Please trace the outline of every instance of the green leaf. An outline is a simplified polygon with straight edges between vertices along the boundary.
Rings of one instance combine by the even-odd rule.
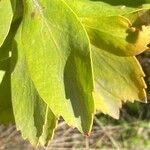
[[[142,26],[141,29],[137,29],[133,27],[131,23],[127,18],[120,16],[115,16],[117,17],[112,17],[88,18],[83,19],[82,23],[84,24],[88,33],[92,44],[95,45],[95,46],[106,50],[117,55],[124,56],[132,56],[137,55],[144,51],[148,49],[148,46],[147,46],[150,42],[150,26]]]
[[[52,113],[53,114],[51,110],[47,107],[45,119],[45,124],[44,122],[42,134],[39,139],[39,144],[42,145],[47,146],[52,138],[53,138],[54,130],[56,126],[57,122],[56,123],[56,119],[57,118],[53,117]]]
[[[74,4],[69,0],[66,1],[71,5],[72,9],[76,12],[84,26],[85,26],[92,44],[96,46],[97,47],[104,49],[110,52],[118,55],[127,56],[132,56],[137,55],[144,51],[148,49],[147,45],[150,43],[150,29],[149,24],[146,20],[142,21],[144,15],[146,10],[150,9],[150,4],[146,7],[137,8],[133,8],[120,6],[113,6],[108,4],[101,1],[96,2],[86,1],[74,0]],[[80,8],[84,8],[83,10]]]
[[[1,0],[0,3],[0,13],[1,11],[0,16],[0,47],[1,47],[3,43],[9,32],[13,16],[13,11],[12,9],[10,0]]]
[[[21,51],[25,53],[24,60],[26,64],[29,71],[30,77],[34,84],[38,92],[41,97],[48,105],[52,111],[56,116],[61,115],[69,125],[76,127],[82,132],[88,134],[90,130],[92,125],[94,108],[92,92],[93,88],[93,84],[91,67],[90,52],[89,43],[86,32],[74,13],[71,10],[62,0],[53,0],[49,1],[45,0],[40,0],[39,2],[36,0],[29,0],[24,2],[24,16],[22,24],[21,35],[21,39],[23,46]]]
[[[69,5],[75,12],[78,16],[85,18],[86,17],[108,17],[122,15],[129,13],[133,11],[138,10],[140,9],[141,11],[141,8],[137,8],[127,7],[126,6],[122,4],[123,5],[113,5],[109,4],[113,1],[109,1],[108,3],[102,0],[96,1],[92,2],[94,1],[88,0],[65,0]],[[119,1],[116,2],[119,3]]]
[[[10,55],[11,57],[12,42],[17,30],[21,20],[19,19],[17,20],[15,20],[11,25],[11,27],[9,33],[6,38],[3,44],[0,48],[0,61],[2,61],[8,59],[9,59]]]
[[[12,41],[14,37],[19,24],[20,24],[20,20],[19,19],[15,21],[11,24],[11,27],[9,33],[6,38],[3,44],[0,48],[0,80],[2,80],[0,86],[0,123],[9,123],[14,122],[14,117],[12,108],[11,95],[11,89],[10,72],[10,57],[12,46]]]
[[[40,144],[45,145],[50,139],[53,134],[56,124],[56,118],[49,108],[47,106],[43,100],[40,97],[36,89],[35,88],[33,83],[30,77],[28,72],[26,60],[22,46],[21,37],[21,33],[19,30],[18,33],[16,37],[16,41],[14,42],[13,49],[13,54],[11,63],[12,73],[11,77],[12,95],[12,101],[14,114],[15,118],[15,122],[18,130],[21,130],[22,135],[24,139],[28,139],[34,145],[39,143],[39,137],[40,139]],[[41,139],[41,136],[45,138],[45,140]],[[45,127],[49,127],[48,129]]]
[[[11,22],[13,22],[21,18],[22,18],[23,14],[23,1],[21,0],[11,0],[12,7],[14,15],[13,17],[13,21]]]
[[[119,118],[119,109],[122,105],[122,101],[124,102],[127,100],[132,101],[137,100],[145,102],[146,97],[146,93],[145,91],[146,85],[143,79],[144,74],[140,66],[135,57],[121,57],[117,55],[127,56],[128,55],[134,55],[140,53],[144,50],[147,49],[147,45],[150,41],[149,39],[150,35],[150,26],[142,26],[143,24],[148,25],[148,22],[143,22],[139,19],[145,15],[143,11],[149,9],[148,5],[144,8],[135,8],[119,6],[113,6],[108,4],[101,1],[96,2],[92,2],[87,0],[75,0],[72,2],[69,0],[67,2],[71,8],[75,11],[86,29],[90,38],[92,44],[92,55],[95,85],[94,88],[94,94],[96,109],[115,118]],[[141,27],[141,29],[137,30],[138,27]],[[134,26],[131,25],[134,24]]]
[[[102,49],[97,48],[93,46],[92,47],[92,53],[93,65],[95,85],[94,92],[95,101],[96,109],[102,111],[102,112],[111,116],[118,119],[119,117],[119,108],[121,108],[122,102],[126,102],[128,100],[133,103],[135,99],[142,102],[146,102],[146,93],[145,91],[146,85],[143,78],[144,74],[138,62],[135,57],[120,57],[116,55],[110,53]]]
[[[136,0],[136,3],[135,1],[127,0],[121,0],[117,1],[117,0],[112,1],[108,0],[89,0],[92,1],[98,1],[105,2],[106,3],[114,6],[119,5],[124,5],[130,7],[135,7],[136,8],[142,5],[142,4],[149,3],[150,3],[150,0]]]
[[[4,61],[0,61],[0,124],[5,124],[14,122],[14,118],[13,113],[11,99],[11,86],[10,82],[11,84],[10,77],[10,59]]]

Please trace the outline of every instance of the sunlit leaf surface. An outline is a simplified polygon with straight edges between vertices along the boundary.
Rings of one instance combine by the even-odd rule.
[[[9,0],[1,0],[0,3],[0,47],[1,47],[3,43],[9,32],[13,16],[13,12],[11,4],[11,1]]]
[[[144,79],[144,73],[138,61],[135,56],[150,48],[150,0],[139,0],[135,1],[127,0],[112,1],[108,0],[25,0],[21,1],[17,0],[1,0],[0,3],[0,123],[6,123],[15,122],[18,130],[20,130],[24,139],[28,139],[33,145],[38,145],[47,146],[53,136],[60,115],[64,119],[69,126],[78,128],[80,132],[89,135],[93,124],[93,117],[96,111],[101,112],[117,119],[119,118],[119,113],[123,103],[127,101],[133,102],[135,101],[146,102],[146,85]]]

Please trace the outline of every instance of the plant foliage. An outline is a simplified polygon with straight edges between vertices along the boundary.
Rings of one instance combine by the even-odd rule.
[[[135,56],[148,49],[150,41],[150,0],[140,0],[136,2],[125,0],[119,1],[97,0],[11,0],[0,0],[0,84],[0,124],[4,123],[15,122],[18,130],[20,130],[24,138],[29,140],[33,144],[47,145],[52,137],[57,124],[57,121],[61,115],[69,125],[77,128],[86,135],[90,133],[93,121],[93,115],[98,111],[118,119],[119,117],[119,110],[124,102],[128,101],[132,102],[136,101],[146,102],[146,85],[144,79],[144,73],[140,65]]]

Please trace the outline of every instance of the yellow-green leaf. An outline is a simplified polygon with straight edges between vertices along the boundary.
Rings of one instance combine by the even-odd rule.
[[[54,130],[56,126],[57,122],[55,117],[53,117],[52,112],[49,108],[50,107],[47,107],[45,119],[45,124],[44,122],[42,133],[39,139],[39,142],[37,142],[41,145],[47,146],[52,138],[53,138]]]
[[[94,2],[82,0],[74,0],[72,3],[70,0],[66,0],[77,14],[84,26],[85,26],[92,44],[101,49],[101,48],[106,50],[117,55],[128,56],[132,56],[137,55],[148,49],[148,46],[147,46],[150,42],[150,27],[148,21],[148,19],[144,19],[145,12],[145,11],[149,11],[150,7],[150,5],[147,5],[142,7],[136,8],[132,8],[124,6],[113,6],[109,4],[102,2],[103,1]],[[150,18],[150,14],[148,14],[145,18]],[[80,8],[84,8],[83,10]]]
[[[16,125],[18,130],[20,130],[24,139],[28,139],[31,143],[35,145],[39,143],[39,139],[44,133],[48,135],[44,135],[45,139],[40,142],[41,146],[42,145],[48,144],[46,143],[49,142],[50,138],[53,134],[56,124],[56,118],[49,108],[47,107],[46,103],[42,100],[34,86],[34,85],[30,77],[27,66],[26,58],[24,54],[23,47],[21,40],[21,31],[19,30],[13,45],[13,52],[11,64],[12,73],[11,78],[11,83],[12,99],[13,109],[15,120]],[[45,125],[49,127],[47,131],[45,128]]]
[[[13,11],[11,5],[11,1],[9,0],[0,0],[0,47],[1,47],[3,43],[9,32],[13,16]]]
[[[135,102],[133,101],[135,100],[143,102],[146,102],[146,93],[145,91],[146,85],[143,78],[144,74],[138,62],[135,57],[121,57],[110,53],[102,49],[97,48],[93,46],[92,47],[92,54],[93,64],[95,85],[94,89],[94,93],[96,108],[97,110],[101,110],[103,113],[108,114],[113,117],[115,118],[119,118],[119,108],[121,108],[122,104],[122,102],[126,102],[127,100],[131,102]]]
[[[86,28],[86,29],[88,33],[92,44],[98,47],[106,50],[117,55],[126,56],[132,56],[137,55],[144,51],[148,49],[148,46],[147,46],[150,42],[150,26],[144,26],[144,25],[139,28],[133,27],[130,21],[126,18],[122,16],[114,16],[116,17],[112,17],[90,18],[84,18],[82,21],[82,22]]]
[[[76,127],[82,132],[88,134],[91,129],[91,127],[93,120],[94,105],[92,93],[93,89],[93,83],[91,67],[90,52],[89,43],[86,32],[77,17],[67,5],[66,3],[61,0],[53,0],[49,1],[45,0],[24,0],[24,15],[22,24],[21,35],[21,39],[23,46],[21,51],[25,51],[24,56],[31,80],[32,80],[38,92],[41,97],[50,108],[56,116],[62,116],[69,125]]]

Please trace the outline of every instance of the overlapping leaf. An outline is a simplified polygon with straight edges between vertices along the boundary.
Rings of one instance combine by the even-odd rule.
[[[146,86],[143,78],[144,74],[138,62],[135,57],[120,57],[119,55],[125,56],[138,54],[147,49],[147,45],[150,41],[150,28],[148,24],[147,20],[141,22],[139,13],[143,15],[141,8],[140,9],[130,8],[128,7],[124,9],[117,6],[115,7],[107,4],[103,2],[95,2],[75,0],[74,4],[67,0],[68,4],[72,4],[72,9],[77,13],[85,27],[89,35],[91,41],[93,66],[94,74],[95,85],[94,90],[94,94],[96,109],[100,110],[104,113],[109,115],[115,118],[119,118],[119,109],[122,105],[122,101],[128,100],[132,102],[135,100],[146,102],[146,95],[145,90]],[[133,23],[136,27],[140,27],[143,29],[140,31],[135,31],[136,29],[132,25]],[[82,12],[81,7],[85,9]],[[149,8],[148,7],[143,9],[145,10]],[[110,12],[105,10],[110,9]],[[146,26],[141,26],[144,24]]]
[[[122,2],[120,1],[99,0],[95,0],[97,1],[91,0],[65,0],[74,11],[77,15],[84,18],[88,16],[89,17],[106,17],[117,16],[122,15],[120,16],[127,14],[140,11],[142,10],[146,10],[150,8],[150,2],[146,2],[142,0],[138,0],[140,1],[138,4],[137,0],[135,4],[134,1],[129,1],[123,0]]]
[[[126,102],[128,100],[132,102],[135,100],[146,102],[146,95],[145,90],[146,86],[144,80],[143,81],[144,74],[138,62],[135,57],[120,57],[116,55],[110,53],[102,49],[97,48],[93,46],[92,47],[93,68],[94,70],[95,88],[94,93],[95,101],[97,110],[101,110],[103,113],[108,114],[111,116],[115,118],[119,118],[119,109],[122,105],[122,101]]]
[[[87,135],[91,129],[93,114],[96,109],[115,118],[119,118],[119,110],[122,106],[122,102],[138,100],[146,103],[146,95],[145,90],[146,86],[143,78],[144,74],[138,62],[134,56],[142,52],[147,49],[150,42],[150,22],[149,18],[150,0],[140,0],[136,2],[126,0],[116,1],[100,0],[23,0],[23,9],[22,5],[22,1],[16,0],[12,1],[4,0],[0,0],[0,19],[1,17],[0,26],[1,29],[0,38],[0,123],[3,123],[15,120],[18,130],[21,130],[23,137],[28,139],[34,144],[47,145],[53,134],[59,116],[62,116],[69,125],[76,127]],[[20,22],[20,18],[23,19],[17,34],[16,31]],[[12,40],[13,44],[12,56],[9,54],[12,48]],[[15,40],[13,40],[15,33],[16,35]],[[24,13],[22,14],[24,8]],[[14,12],[14,17],[12,11]]]
[[[0,85],[0,123],[9,123],[14,122],[14,118],[11,99],[11,82],[10,75],[11,77],[10,66],[10,58],[11,54],[10,54],[12,47],[12,42],[13,38],[15,35],[17,29],[20,22],[20,20],[17,20],[11,24],[11,28],[8,35],[3,44],[0,48],[0,71],[1,75],[0,80],[1,80]]]
[[[88,1],[76,0],[72,3],[71,1],[67,0],[67,1],[72,7],[78,15],[80,17],[81,21],[84,25],[85,26],[92,44],[98,47],[106,50],[117,55],[128,56],[133,56],[139,54],[148,48],[147,46],[150,42],[150,26],[147,26],[147,25],[146,21],[143,21],[139,19],[144,17],[142,15],[142,10],[146,10],[150,9],[150,5],[147,5],[147,7],[139,8],[134,8],[119,6],[112,6],[103,2],[99,1],[95,3],[95,2]],[[84,10],[80,9],[84,7]],[[140,28],[137,24],[139,25],[140,23]],[[139,13],[141,13],[140,15],[139,17]]]
[[[13,113],[11,99],[11,87],[10,70],[10,59],[4,61],[0,61],[0,124],[4,124],[12,122],[14,122],[14,118]]]
[[[13,13],[13,18],[12,22],[14,22],[19,19],[22,18],[23,12],[23,0],[10,0],[12,5]]]
[[[42,145],[45,145],[51,138],[56,125],[56,118],[52,112],[40,97],[36,89],[35,88],[33,83],[29,75],[27,67],[26,57],[25,57],[21,40],[21,34],[20,30],[19,30],[13,45],[13,55],[11,63],[12,71],[11,81],[12,87],[12,101],[15,119],[16,125],[18,130],[21,130],[22,135],[25,139],[27,138],[32,144],[36,144],[38,143]]]
[[[13,16],[13,12],[10,0],[1,0],[0,3],[0,13],[1,11],[0,16],[0,47],[1,47],[4,41],[7,36],[8,35],[12,20]]]
[[[0,61],[6,60],[7,59],[11,56],[12,42],[14,37],[16,33],[16,29],[17,30],[20,23],[20,19],[18,19],[12,23],[11,26],[10,30],[3,44],[0,48]]]
[[[46,103],[54,113],[57,116],[61,115],[65,119],[68,124],[79,128],[79,130],[85,132],[87,135],[91,128],[93,117],[94,107],[92,93],[93,88],[92,77],[90,54],[89,42],[86,33],[84,29],[78,20],[76,16],[71,10],[63,1],[59,0],[53,0],[49,1],[43,0],[39,1],[25,0],[24,3],[24,15],[22,24],[21,35],[21,40],[18,42],[22,42],[23,46],[21,51],[25,51],[24,56],[26,63],[31,78],[39,94]]]
[[[90,18],[84,19],[83,24],[85,24],[85,26],[90,37],[91,43],[97,47],[104,49],[114,54],[122,56],[132,56],[137,55],[149,48],[148,47],[147,45],[150,43],[150,38],[149,40],[150,34],[150,26],[141,26],[141,29],[137,29],[133,27],[129,20],[127,20],[127,18],[120,16],[115,16],[115,17],[95,18]]]

